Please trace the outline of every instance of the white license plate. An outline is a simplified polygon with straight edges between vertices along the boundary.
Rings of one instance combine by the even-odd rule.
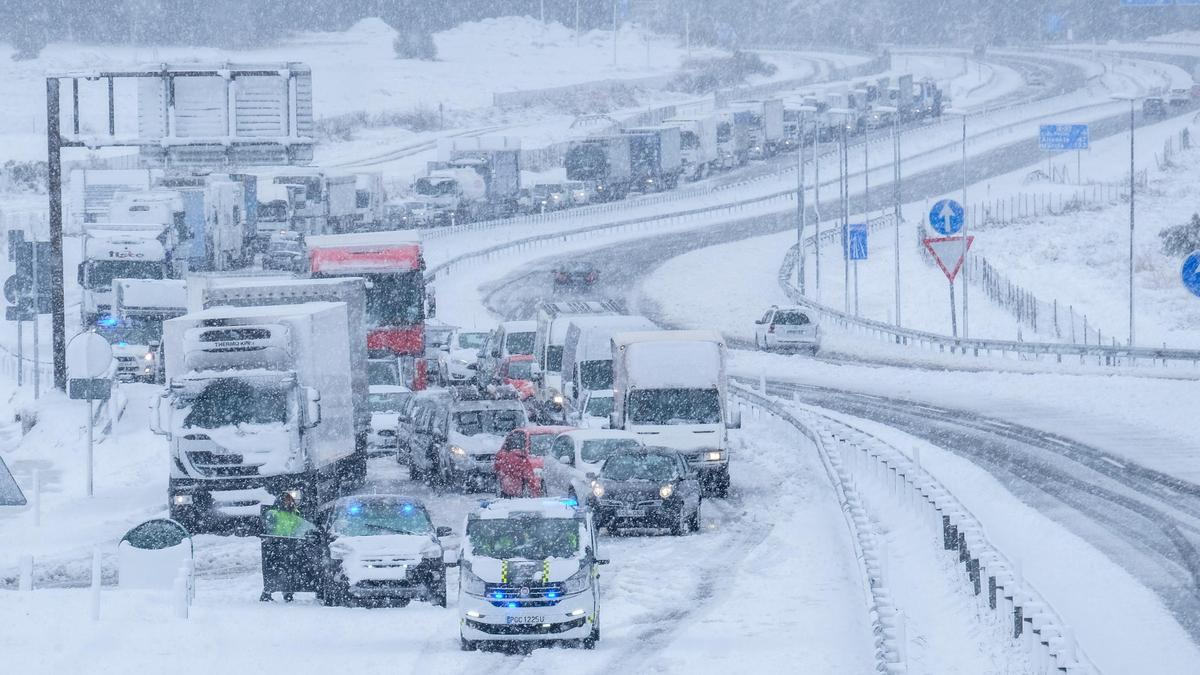
[[[646,511],[643,509],[621,509],[617,511],[617,517],[628,517],[626,518],[642,517],[646,515]]]
[[[544,616],[506,616],[506,624],[539,624],[544,623]]]

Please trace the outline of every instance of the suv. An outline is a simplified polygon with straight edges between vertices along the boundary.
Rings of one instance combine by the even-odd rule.
[[[537,327],[537,321],[505,321],[489,338],[481,352],[477,368],[477,380],[483,385],[494,379],[500,364],[509,357],[515,355],[528,355],[534,353]]]
[[[417,431],[417,437],[422,440],[428,439],[427,452],[431,483],[440,487],[489,489],[495,481],[494,459],[507,433],[528,424],[527,411],[522,403],[514,399],[492,400],[465,400],[459,399],[433,414],[428,425],[429,432]]]
[[[488,642],[538,642],[555,641],[591,649],[600,638],[598,573],[597,566],[609,562],[596,557],[597,536],[590,516],[572,500],[508,499],[483,501],[478,511],[467,516],[460,559],[459,605],[461,649],[469,652]]]
[[[761,350],[782,349],[804,349],[816,354],[820,347],[820,334],[818,326],[812,322],[806,312],[798,308],[785,308],[771,307],[755,325],[755,344]]]

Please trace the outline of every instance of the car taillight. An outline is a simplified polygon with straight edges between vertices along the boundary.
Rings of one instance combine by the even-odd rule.
[[[770,324],[768,328],[768,333],[774,333],[776,328],[775,324]]]
[[[586,278],[588,282],[593,282],[596,280],[597,276],[596,272],[589,272]]]
[[[569,274],[562,272],[556,272],[556,280],[562,282],[569,281]]]

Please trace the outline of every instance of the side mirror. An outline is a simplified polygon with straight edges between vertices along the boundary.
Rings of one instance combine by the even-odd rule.
[[[320,402],[321,398],[320,393],[317,389],[310,387],[305,387],[304,391],[306,399],[306,413],[305,428],[312,428],[317,426],[321,421],[321,407]]]
[[[493,349],[491,352],[491,358],[500,358],[501,354],[499,349]]]
[[[727,429],[741,429],[741,412],[735,409],[730,411],[728,420],[726,424]]]
[[[566,455],[559,455],[557,459],[561,464],[569,466],[573,465],[572,458]]]
[[[453,529],[449,527],[445,526],[440,526],[435,529],[436,536],[440,538],[443,537],[447,537],[453,535]]]
[[[446,567],[455,567],[459,565],[459,553],[458,549],[445,549],[443,552],[443,562]]]

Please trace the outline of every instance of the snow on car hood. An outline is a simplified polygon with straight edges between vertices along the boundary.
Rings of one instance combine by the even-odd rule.
[[[448,440],[452,444],[461,447],[470,455],[489,454],[496,454],[503,443],[503,436],[488,434],[479,434],[471,436],[467,436],[458,432],[450,431]]]
[[[478,359],[478,351],[473,349],[455,349],[449,351],[450,360],[456,360],[468,364],[473,363],[477,363]]]
[[[342,557],[342,570],[351,584],[367,579],[404,578],[404,564],[415,565],[422,561],[422,551],[437,549],[440,556],[440,546],[428,535],[387,534],[372,536],[337,536],[330,544],[331,552],[341,549],[348,549]]]
[[[551,582],[562,582],[580,570],[580,560],[576,558],[548,558],[544,560],[531,560],[520,558],[504,560],[477,556],[471,558],[471,571],[482,580],[489,583],[504,583],[521,584]],[[502,569],[507,566],[506,582],[502,581]],[[547,565],[549,573],[546,575]]]
[[[674,449],[684,453],[695,452],[707,449],[720,449],[725,447],[726,441],[723,425],[691,425],[683,426],[671,425],[630,427],[629,430],[637,433],[646,446],[660,446]]]

